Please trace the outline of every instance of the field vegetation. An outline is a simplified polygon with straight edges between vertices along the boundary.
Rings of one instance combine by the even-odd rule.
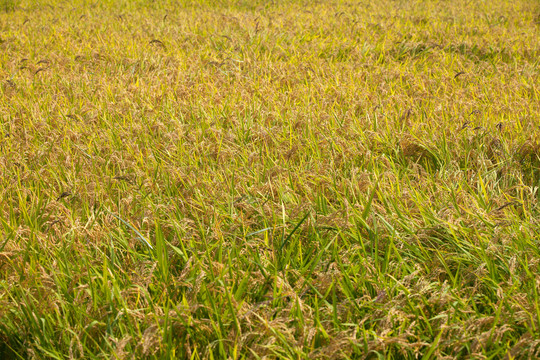
[[[294,0],[152,1],[148,0],[68,1],[0,0],[0,359],[167,359],[414,359],[524,359],[540,357],[540,2],[533,0],[421,0],[304,1]]]

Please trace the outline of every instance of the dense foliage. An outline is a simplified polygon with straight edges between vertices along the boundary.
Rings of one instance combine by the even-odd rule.
[[[540,2],[529,0],[456,1],[382,0],[348,1],[58,1],[2,0],[0,18],[0,358],[181,358],[185,359],[444,358],[533,358],[540,355],[539,245],[540,121]]]

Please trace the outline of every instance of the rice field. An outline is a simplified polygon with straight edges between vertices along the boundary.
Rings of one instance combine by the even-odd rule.
[[[105,0],[0,0],[0,359],[533,359],[540,356],[540,2],[536,0],[363,0],[359,1],[255,0]]]

